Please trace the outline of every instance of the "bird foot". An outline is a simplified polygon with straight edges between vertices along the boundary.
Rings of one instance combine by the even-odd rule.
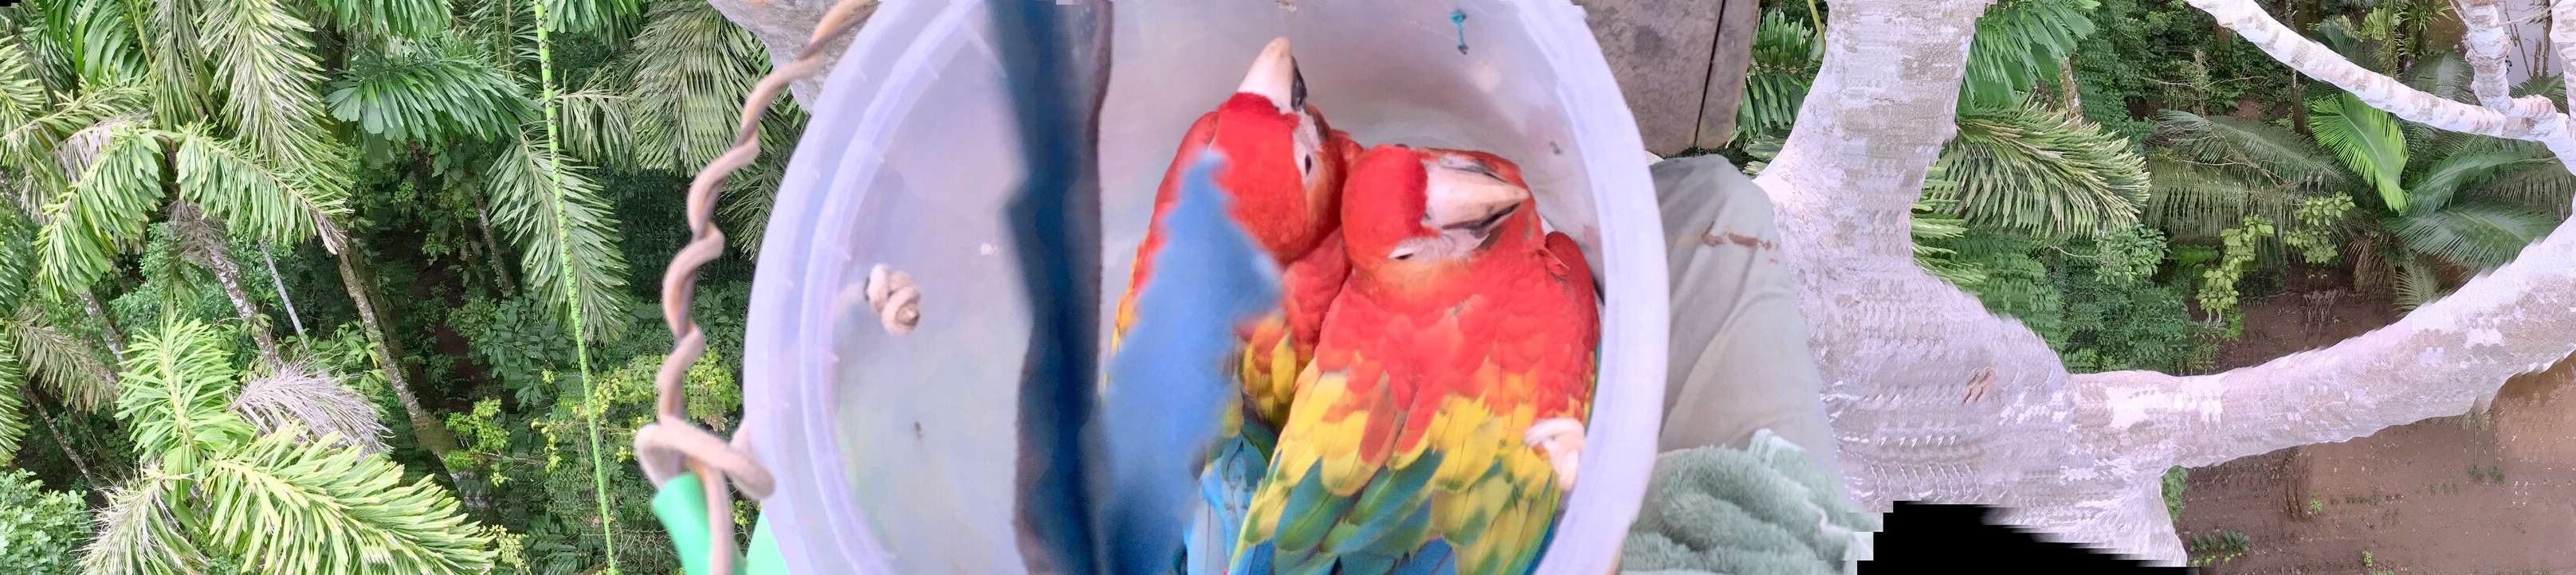
[[[1552,418],[1537,422],[1528,429],[1524,438],[1525,444],[1548,456],[1552,467],[1555,471],[1560,489],[1570,491],[1574,485],[1583,447],[1585,430],[1583,424],[1577,420],[1566,418]]]
[[[889,332],[898,335],[907,333],[918,324],[920,294],[907,273],[891,270],[881,263],[871,270],[866,286],[866,294],[870,307],[879,314],[882,326]]]

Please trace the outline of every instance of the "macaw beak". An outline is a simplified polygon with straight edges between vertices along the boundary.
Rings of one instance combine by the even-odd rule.
[[[1238,92],[1257,94],[1268,99],[1285,114],[1303,110],[1304,84],[1292,54],[1289,39],[1283,36],[1272,40],[1256,59],[1239,87]]]
[[[1531,195],[1528,189],[1503,179],[1476,160],[1460,156],[1449,156],[1427,163],[1426,207],[1424,226],[1447,233],[1464,233],[1481,242],[1501,222],[1514,213]]]

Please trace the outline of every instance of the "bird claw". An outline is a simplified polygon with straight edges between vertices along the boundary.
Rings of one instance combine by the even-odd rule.
[[[881,324],[888,332],[899,335],[907,333],[918,324],[920,292],[912,283],[908,274],[898,271],[892,271],[887,266],[880,264],[871,269],[866,286],[866,296],[871,308],[879,314]]]
[[[1584,425],[1577,420],[1566,418],[1553,418],[1536,422],[1525,433],[1524,444],[1547,455],[1556,474],[1559,488],[1570,491],[1574,485],[1584,442]]]

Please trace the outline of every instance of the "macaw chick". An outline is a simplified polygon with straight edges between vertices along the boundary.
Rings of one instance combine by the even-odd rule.
[[[1345,188],[1341,233],[1351,270],[1323,325],[1313,361],[1302,373],[1267,474],[1252,500],[1235,554],[1234,573],[1400,573],[1519,574],[1529,572],[1550,535],[1562,497],[1571,490],[1593,387],[1600,321],[1588,264],[1568,235],[1543,231],[1534,200],[1515,165],[1491,153],[1379,145],[1357,157]]]
[[[1281,280],[1285,290],[1279,312],[1244,327],[1237,335],[1246,343],[1238,375],[1258,417],[1273,423],[1285,416],[1297,374],[1309,357],[1325,311],[1347,272],[1337,236],[1340,191],[1348,161],[1360,148],[1345,132],[1332,129],[1317,108],[1306,102],[1306,88],[1286,37],[1274,39],[1256,59],[1235,94],[1214,110],[1201,116],[1188,131],[1157,193],[1147,235],[1139,245],[1129,288],[1122,297],[1113,323],[1112,348],[1118,346],[1135,313],[1134,297],[1151,280],[1155,255],[1163,247],[1162,219],[1173,203],[1181,174],[1206,147],[1222,151],[1230,164],[1217,183],[1231,195],[1230,214],[1283,269]]]
[[[1201,486],[1211,509],[1200,520],[1209,529],[1188,548],[1194,563],[1221,570],[1242,514],[1276,437],[1276,424],[1286,417],[1296,376],[1310,358],[1326,309],[1348,273],[1338,237],[1339,199],[1347,162],[1360,148],[1346,133],[1331,128],[1320,111],[1306,101],[1306,87],[1285,37],[1273,40],[1255,60],[1237,90],[1215,110],[1202,115],[1186,133],[1156,197],[1147,235],[1139,246],[1128,289],[1120,301],[1113,323],[1111,350],[1117,350],[1137,316],[1136,298],[1153,279],[1154,263],[1166,244],[1165,216],[1174,206],[1185,170],[1210,148],[1225,156],[1228,165],[1215,183],[1229,195],[1228,214],[1282,270],[1278,309],[1235,330],[1237,357],[1225,366],[1227,378],[1241,387],[1221,413],[1220,442],[1210,451]]]

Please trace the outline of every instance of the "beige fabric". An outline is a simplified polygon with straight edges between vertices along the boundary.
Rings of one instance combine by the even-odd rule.
[[[1842,487],[1836,442],[1820,394],[1822,376],[1810,352],[1805,322],[1798,312],[1797,292],[1782,262],[1768,197],[1723,156],[1708,155],[1664,160],[1651,166],[1668,241],[1669,278],[1672,284],[1670,354],[1660,452],[1707,446],[1744,448],[1757,430],[1768,428],[1802,449]]]

